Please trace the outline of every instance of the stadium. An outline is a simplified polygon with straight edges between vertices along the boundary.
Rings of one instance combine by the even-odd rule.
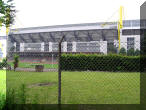
[[[140,29],[146,28],[146,21],[137,19],[133,20],[122,20],[122,13],[120,13],[120,18],[118,21],[108,22],[84,23],[76,24],[72,24],[49,26],[34,27],[20,28],[10,29],[9,33],[7,37],[7,57],[6,61],[7,77],[7,90],[10,88],[14,88],[15,92],[19,93],[13,101],[20,104],[66,104],[140,104],[140,70],[145,71],[140,66],[140,53],[143,49],[141,47],[140,43],[142,43],[141,35],[144,35],[144,31]],[[59,43],[63,37],[63,39],[60,46]],[[62,56],[60,53],[60,47],[61,48]],[[124,49],[123,53],[120,52]],[[120,8],[120,12],[123,10]],[[27,91],[24,94],[23,91]],[[132,50],[130,54],[128,53]]]
[[[137,49],[140,50],[140,20],[124,20],[123,23],[123,27],[121,30],[120,35],[120,39],[118,39],[118,22],[106,22],[108,23],[102,22],[93,23],[75,24],[64,25],[50,26],[36,27],[13,29],[11,29],[9,35],[7,43],[8,44],[7,49],[8,56],[10,56],[15,53],[20,54],[21,58],[25,58],[29,59],[29,57],[46,57],[53,54],[56,55],[58,51],[58,43],[62,36],[65,35],[65,37],[62,44],[62,52],[71,53],[81,53],[79,52],[88,53],[98,53],[107,54],[111,52],[119,53],[118,52],[119,44],[121,49],[123,47],[127,50],[131,48]]]
[[[130,50],[132,48],[135,50],[140,50],[140,20],[124,20],[123,23],[123,28],[121,29],[120,40],[118,36],[118,22],[101,22],[95,23],[75,24],[52,26],[37,27],[16,29],[11,29],[7,41],[8,62],[13,69],[15,58],[13,57],[14,53],[19,55],[19,64],[16,70],[12,71],[8,71],[7,80],[8,78],[7,88],[12,86],[18,88],[17,84],[25,83],[28,87],[32,87],[26,90],[30,94],[29,99],[33,100],[33,94],[37,93],[39,97],[38,103],[53,104],[59,103],[66,104],[116,104],[130,104],[139,104],[140,101],[139,82],[140,77],[139,72],[139,56],[135,56],[109,55],[110,53],[119,54],[119,46],[120,48],[124,47],[126,51]],[[62,43],[62,53],[66,54],[73,53],[68,55],[62,55],[61,57],[62,61],[58,60],[59,51],[58,50],[58,44],[60,40],[64,36],[65,36]],[[61,87],[62,93],[62,98],[60,98],[61,102],[57,101],[59,94],[57,89],[58,88]],[[39,87],[34,87],[34,84],[46,85]],[[83,55],[85,54],[97,54],[95,55]],[[48,99],[44,100],[44,95]],[[106,54],[104,55],[96,55],[98,54]],[[57,83],[62,84],[62,86]],[[78,55],[71,55],[76,54]],[[45,91],[47,94],[46,96]]]

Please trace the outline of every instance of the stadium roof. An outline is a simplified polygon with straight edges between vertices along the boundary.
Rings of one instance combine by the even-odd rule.
[[[79,30],[85,30],[100,29],[117,29],[117,22],[98,22],[96,23],[89,23],[73,24],[61,25],[49,26],[33,27],[23,28],[11,29],[10,33],[13,34],[31,33],[46,32],[62,31],[66,31]],[[135,27],[139,28],[140,26],[140,20],[124,20],[123,23],[123,27],[126,28]]]
[[[117,23],[115,22],[108,22],[107,24],[109,25],[104,25],[102,24],[106,24],[102,22],[99,23],[89,23],[75,24],[59,25],[52,26],[48,26],[34,27],[24,28],[12,29],[10,32],[13,34],[17,34],[28,33],[32,33],[47,32],[66,31],[82,30],[86,30],[101,29],[116,29],[117,27]]]
[[[27,43],[38,42],[57,42],[63,34],[67,32],[66,39],[68,42],[71,41],[96,41],[102,39],[110,40],[111,39],[117,39],[117,22],[106,22],[108,23],[103,22],[100,22],[96,23],[88,23],[76,24],[60,25],[50,26],[34,27],[24,28],[14,29],[10,30],[9,38],[10,38],[12,42],[23,42]],[[123,29],[125,28],[135,29],[140,28],[140,20],[126,20],[124,21],[123,22]],[[81,31],[85,34],[80,36],[76,35],[79,31]],[[95,32],[96,34],[96,35],[94,34]],[[146,26],[146,23],[145,24]],[[91,34],[93,35],[90,35]]]

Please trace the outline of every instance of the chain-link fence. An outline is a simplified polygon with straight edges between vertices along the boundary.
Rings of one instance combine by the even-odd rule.
[[[132,39],[128,40],[131,42],[121,42],[121,48],[119,51],[119,42],[111,41],[78,42],[66,42],[64,38],[61,44],[60,50],[58,49],[59,43],[55,43],[35,44],[31,43],[31,44],[22,44],[18,45],[22,48],[16,47],[19,50],[9,51],[7,61],[7,65],[9,65],[9,68],[7,68],[7,94],[11,94],[6,97],[9,99],[9,96],[15,96],[11,99],[13,99],[14,103],[23,103],[50,104],[112,104],[140,104],[140,64],[139,60],[140,48],[140,44],[136,42],[133,43]],[[19,60],[17,62],[17,56]],[[46,51],[41,51],[44,49]]]
[[[22,104],[57,104],[58,94],[58,76],[57,72],[58,68],[58,61],[57,55],[58,57],[58,52],[38,52],[28,51],[26,52],[10,52],[9,55],[10,55],[7,59],[7,63],[11,66],[11,70],[7,70],[7,100],[9,100],[9,98],[12,98],[12,102],[9,103]],[[12,95],[13,97],[13,98],[11,97]]]
[[[134,41],[130,39],[126,42],[120,42],[121,48],[119,51],[119,42],[115,41],[103,41],[81,42],[82,41],[74,42],[67,42],[64,38],[59,48],[59,42],[39,43],[25,43],[17,45],[13,50],[8,52],[6,64],[10,66],[7,69],[7,99],[11,98],[13,103],[29,104],[94,104],[140,104],[140,56],[139,58],[140,50],[140,42]]]
[[[63,53],[62,51],[61,62],[60,61],[62,73],[61,71],[61,96],[61,103],[66,104],[121,104],[140,103],[140,47],[140,42],[134,41],[132,40],[134,39],[130,39],[126,42],[120,42],[121,47],[119,50],[119,42],[109,41],[110,42],[105,41],[87,42],[76,42],[76,48],[72,49],[77,52],[67,53]],[[82,53],[77,53],[80,51]]]

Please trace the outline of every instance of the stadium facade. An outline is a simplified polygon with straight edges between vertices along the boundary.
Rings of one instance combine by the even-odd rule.
[[[62,47],[62,51],[65,52],[87,52],[102,53],[106,54],[112,50],[114,48],[118,53],[119,41],[121,49],[123,47],[127,50],[131,48],[137,49],[140,50],[140,20],[124,20],[123,23],[123,27],[120,34],[120,42],[118,39],[118,23],[116,22],[106,22],[108,23],[102,22],[94,23],[74,24],[65,25],[49,26],[37,27],[27,28],[11,29],[9,35],[7,43],[8,43],[7,50],[9,54],[16,52],[20,54],[30,53],[39,54],[53,52],[57,52],[58,48],[58,43],[62,36],[65,35],[64,42],[63,40]]]

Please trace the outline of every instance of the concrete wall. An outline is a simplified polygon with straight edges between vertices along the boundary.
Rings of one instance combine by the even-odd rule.
[[[140,35],[122,35],[121,38],[121,48],[124,47],[127,51],[127,38],[131,38],[129,37],[134,38],[135,42],[134,43],[134,47],[135,51],[136,49],[140,50]]]

